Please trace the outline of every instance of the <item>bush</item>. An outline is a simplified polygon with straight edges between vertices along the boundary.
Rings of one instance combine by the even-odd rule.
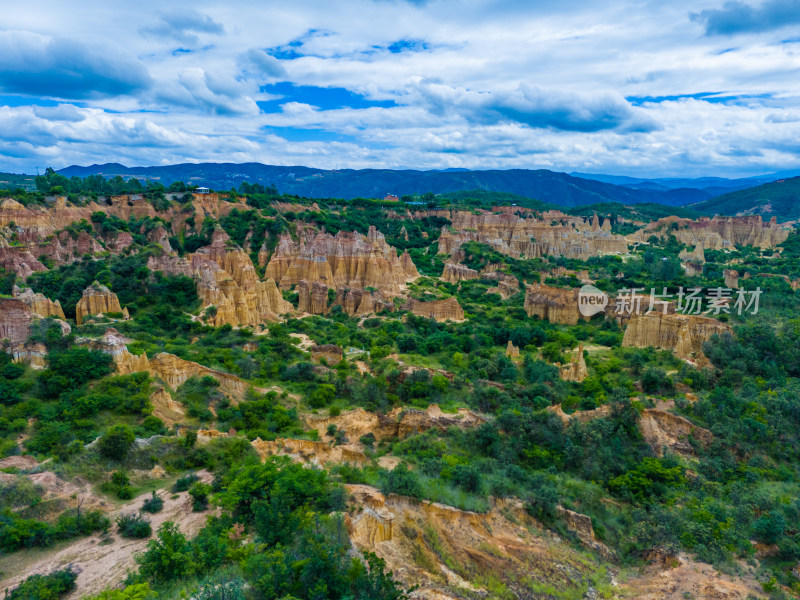
[[[190,473],[178,479],[175,483],[172,488],[172,492],[176,493],[181,492],[187,491],[193,484],[199,480],[199,478],[195,473]]]
[[[121,461],[125,459],[135,439],[135,435],[132,429],[127,425],[122,424],[112,426],[101,438],[99,444],[100,453],[107,458],[114,460]]]
[[[104,483],[101,488],[104,492],[113,493],[120,499],[129,499],[133,497],[133,492],[130,486],[130,480],[124,471],[116,471],[111,474],[110,480]]]
[[[136,558],[140,574],[144,579],[158,583],[163,583],[178,579],[192,573],[193,569],[190,544],[174,522],[168,521],[160,525],[156,538],[148,542],[147,550]]]
[[[161,497],[157,495],[155,491],[153,491],[151,497],[145,500],[142,507],[142,511],[147,512],[152,514],[155,513],[160,512],[163,508],[164,501]]]
[[[394,469],[386,473],[382,480],[381,491],[384,493],[392,493],[419,498],[423,497],[423,489],[416,474],[409,470],[405,463],[401,463]]]
[[[208,484],[197,482],[189,489],[189,495],[192,499],[192,505],[193,511],[199,511],[206,510],[208,506],[208,495],[211,491],[211,487]]]
[[[6,597],[7,600],[54,600],[60,596],[74,589],[77,575],[70,567],[66,569],[52,572],[46,575],[34,575],[27,578],[16,588],[11,591]]]
[[[134,539],[140,539],[150,537],[152,531],[150,522],[141,516],[133,513],[122,514],[117,518],[116,523],[119,532],[122,537]]]

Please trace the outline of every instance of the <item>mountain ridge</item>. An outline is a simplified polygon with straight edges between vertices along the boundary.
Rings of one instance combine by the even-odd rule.
[[[173,165],[140,167],[127,167],[118,163],[108,163],[86,166],[71,166],[57,171],[63,175],[85,177],[89,175],[136,177],[159,181],[167,185],[177,180],[217,189],[238,188],[242,182],[275,185],[280,192],[315,198],[328,197],[346,198],[415,195],[431,192],[438,194],[455,192],[467,189],[511,193],[567,208],[602,202],[617,202],[623,204],[656,203],[673,206],[697,203],[711,198],[712,194],[698,188],[639,189],[544,169],[480,170],[427,170],[359,169],[327,170],[301,166],[280,166],[257,163],[185,163]]]

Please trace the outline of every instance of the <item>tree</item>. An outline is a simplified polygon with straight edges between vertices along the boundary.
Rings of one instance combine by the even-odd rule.
[[[144,553],[136,556],[136,561],[139,565],[141,574],[145,579],[158,583],[163,583],[183,577],[192,573],[194,569],[191,554],[190,544],[174,522],[168,520],[159,527],[156,538],[149,541],[147,549]]]
[[[99,445],[100,453],[104,456],[114,460],[121,461],[125,459],[135,439],[135,435],[132,429],[128,425],[122,424],[112,426],[100,440]]]

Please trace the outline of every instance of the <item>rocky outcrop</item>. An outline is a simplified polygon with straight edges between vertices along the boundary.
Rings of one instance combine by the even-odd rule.
[[[338,288],[334,305],[341,305],[344,311],[351,316],[364,316],[384,311],[393,311],[395,307],[394,303],[390,300],[384,299],[382,295],[379,291],[371,291],[354,288],[349,289],[345,288]]]
[[[583,352],[583,344],[581,343],[568,364],[560,368],[560,378],[566,381],[581,382],[588,376],[588,371]]]
[[[611,549],[597,539],[593,527],[591,517],[565,508],[561,506],[557,506],[556,511],[560,519],[565,523],[566,527],[577,535],[583,545],[597,552],[606,559],[614,558],[615,554]]]
[[[59,300],[54,301],[56,302],[51,301],[42,294],[33,292],[30,288],[21,288],[14,286],[12,293],[13,297],[23,302],[29,306],[33,314],[42,318],[52,317],[63,320],[66,319]]]
[[[257,438],[250,443],[262,459],[272,455],[288,456],[294,460],[302,463],[322,467],[329,464],[348,464],[363,466],[371,462],[361,449],[350,445],[343,445],[331,446],[324,442],[308,440],[279,438],[272,441],[265,441],[260,438]]]
[[[310,350],[312,360],[319,361],[323,359],[331,366],[339,364],[343,359],[344,354],[340,347],[332,344],[328,344],[324,345],[316,345],[311,347]]]
[[[176,389],[192,376],[198,377],[211,376],[221,384],[219,389],[235,399],[241,398],[249,386],[247,382],[234,375],[213,369],[200,364],[182,359],[174,355],[166,353],[160,353],[149,360],[149,370],[152,374],[157,376],[171,388]]]
[[[689,440],[693,439],[698,443],[704,446],[710,445],[713,440],[712,432],[693,424],[687,418],[657,409],[645,409],[640,416],[639,427],[644,439],[652,449],[657,456],[662,456],[665,448],[684,456],[691,456],[695,454],[694,450]]]
[[[307,281],[303,280],[297,286],[296,290],[298,294],[298,311],[305,312],[311,314],[323,314],[327,311],[328,305],[328,287],[324,283],[317,281],[310,285]]]
[[[578,306],[578,289],[566,289],[553,287],[542,284],[534,284],[527,288],[524,304],[525,311],[530,316],[537,316],[543,319],[547,319],[553,323],[572,325],[576,324],[581,317]]]
[[[167,390],[162,386],[157,386],[155,390],[150,396],[150,401],[153,411],[153,415],[160,419],[168,427],[183,421],[184,417],[184,412],[183,407],[179,402],[175,401]]]
[[[739,288],[739,274],[736,270],[724,269],[723,272],[725,287],[729,288],[734,290]]]
[[[437,216],[442,216],[451,220],[451,226],[443,227],[439,240],[439,253],[455,256],[465,242],[475,241],[487,244],[497,251],[515,258],[535,258],[547,255],[583,259],[600,254],[625,254],[629,250],[624,236],[611,234],[608,227],[600,227],[596,218],[591,224],[578,217],[573,217],[556,212],[537,218],[531,216],[523,218],[514,213],[493,214],[487,211],[438,211]]]
[[[441,279],[446,282],[451,283],[456,283],[463,281],[478,279],[480,276],[478,272],[464,265],[457,263],[448,262],[445,263]]]
[[[45,345],[40,343],[29,343],[13,346],[11,352],[13,362],[20,363],[27,363],[32,369],[37,370],[45,369],[47,366],[46,356],[47,358],[47,349]]]
[[[344,431],[349,440],[357,440],[364,435],[372,434],[376,440],[395,437],[401,439],[433,428],[443,431],[450,427],[465,429],[476,427],[486,422],[483,417],[467,409],[460,409],[454,414],[443,413],[438,405],[432,404],[425,410],[397,408],[385,415],[368,412],[361,408],[345,412],[335,417],[323,417],[305,414],[301,417],[308,428],[316,430],[323,439],[330,425],[335,425],[339,431]]]
[[[281,236],[275,251],[266,267],[265,276],[274,279],[281,288],[288,288],[304,280],[310,283],[319,282],[335,289],[342,287],[351,288],[373,288],[389,296],[399,294],[407,282],[416,279],[419,275],[407,251],[398,257],[396,250],[387,244],[383,235],[371,225],[367,237],[355,232],[340,232],[335,236],[321,232],[312,235],[308,234],[295,243],[288,235]]]
[[[463,310],[455,298],[451,297],[446,299],[423,302],[412,298],[407,301],[406,306],[413,314],[439,321],[461,321],[465,319]]]
[[[702,345],[715,334],[721,334],[730,332],[730,327],[726,324],[712,318],[694,315],[672,314],[663,314],[659,312],[653,312],[649,314],[634,315],[630,320],[624,334],[622,345],[636,347],[653,347],[671,350],[679,357],[685,360],[706,361],[702,351]]]
[[[0,268],[10,272],[13,272],[23,279],[27,279],[32,273],[46,270],[46,267],[33,255],[29,247],[21,246],[11,246],[4,240],[0,240]]]
[[[30,336],[33,317],[33,313],[29,305],[18,299],[8,298],[4,298],[0,300],[0,341],[8,340],[13,346],[25,343]]]
[[[694,250],[690,252],[683,249],[679,254],[679,258],[685,261],[703,264],[705,264],[705,257],[703,245],[699,243],[695,245]]]
[[[516,294],[520,291],[519,281],[517,277],[493,270],[494,271],[482,272],[481,277],[483,279],[497,282],[496,287],[486,289],[486,294],[494,293],[499,294],[503,299],[507,299]]]
[[[95,282],[84,290],[81,297],[76,306],[76,321],[79,327],[88,316],[107,313],[122,313],[122,308],[116,295],[105,286]]]
[[[566,542],[537,534],[541,527],[527,514],[521,501],[513,499],[497,499],[485,513],[465,511],[433,502],[421,501],[393,494],[385,495],[372,487],[364,485],[347,485],[350,500],[345,523],[355,549],[372,551],[386,561],[386,567],[406,586],[418,586],[413,597],[429,600],[452,600],[456,598],[487,598],[495,596],[487,588],[486,574],[491,573],[494,589],[501,583],[509,598],[528,598],[534,585],[549,589],[574,589],[575,582],[584,580],[590,569],[582,556]]]
[[[775,217],[765,223],[760,216],[752,216],[701,218],[697,221],[673,216],[663,218],[651,223],[631,237],[637,241],[646,242],[650,236],[665,237],[673,234],[679,242],[691,246],[700,246],[704,249],[719,250],[725,248],[752,246],[764,249],[774,248],[786,240],[790,232],[789,228],[779,225]]]
[[[187,259],[173,255],[151,256],[148,262],[149,269],[162,271],[175,275],[191,276],[196,279],[198,292],[208,322],[213,325],[252,326],[269,321],[279,320],[279,315],[293,310],[292,305],[284,299],[273,280],[260,281],[249,256],[240,248],[231,243],[227,234],[221,228],[213,232],[211,244],[200,249]]]

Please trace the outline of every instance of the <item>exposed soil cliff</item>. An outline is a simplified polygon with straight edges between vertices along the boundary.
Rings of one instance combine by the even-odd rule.
[[[581,317],[578,306],[578,289],[566,289],[553,287],[542,284],[535,284],[528,287],[525,295],[524,308],[529,316],[538,316],[543,319],[547,319],[554,323],[575,325]]]
[[[588,371],[583,352],[583,344],[581,343],[578,348],[573,354],[572,358],[568,364],[560,368],[560,378],[567,381],[582,382],[588,375]]]
[[[351,288],[373,288],[387,295],[398,295],[408,281],[416,279],[419,275],[407,252],[398,257],[396,250],[387,244],[383,235],[371,226],[366,237],[357,232],[340,232],[335,236],[322,232],[314,234],[308,233],[295,243],[288,235],[282,236],[274,253],[266,267],[265,276],[274,279],[281,288],[288,288],[304,280],[312,284],[317,281],[335,289],[342,287]]]
[[[706,360],[702,352],[702,345],[715,334],[722,334],[730,331],[730,326],[712,318],[694,315],[672,314],[663,314],[659,312],[653,312],[649,314],[634,315],[630,320],[623,336],[622,346],[645,347],[653,347],[671,350],[681,359],[702,361]]]
[[[347,517],[347,524],[351,539],[357,548],[373,551],[387,562],[387,567],[403,584],[420,586],[413,597],[439,600],[486,596],[490,581],[506,585],[508,597],[537,597],[533,590],[538,586],[561,589],[587,590],[588,578],[593,569],[587,561],[565,543],[548,534],[535,534],[537,524],[525,511],[521,502],[512,500],[498,500],[489,512],[482,514],[395,495],[386,496],[370,486],[348,485],[352,508]]]
[[[56,302],[51,301],[42,294],[33,292],[30,288],[20,288],[14,285],[13,293],[13,297],[23,302],[29,306],[33,314],[43,318],[54,317],[62,320],[66,319],[59,300],[54,301]]]
[[[448,262],[445,263],[441,279],[446,282],[451,283],[457,283],[462,281],[478,279],[480,276],[478,272],[464,265],[458,263]]]
[[[624,237],[611,234],[608,227],[600,227],[598,218],[587,224],[582,218],[571,217],[556,212],[537,218],[531,216],[526,219],[511,213],[493,214],[487,211],[438,211],[453,224],[442,229],[439,240],[439,254],[457,255],[462,244],[471,241],[486,243],[499,252],[515,258],[534,258],[546,255],[585,259],[591,256],[606,254],[626,254],[629,248]]]
[[[430,406],[425,410],[396,408],[386,415],[382,415],[366,411],[360,407],[335,417],[324,417],[313,415],[305,415],[301,417],[307,427],[316,430],[323,439],[330,425],[335,425],[338,431],[343,431],[349,440],[354,441],[370,433],[378,440],[394,437],[401,439],[413,434],[435,428],[443,431],[450,427],[458,427],[464,429],[475,427],[485,422],[483,417],[466,409],[461,409],[455,414],[443,413],[436,404]]]
[[[206,319],[213,325],[251,326],[278,319],[280,314],[290,312],[294,308],[283,297],[272,280],[261,281],[249,256],[239,247],[231,243],[227,234],[221,229],[216,229],[212,236],[212,243],[208,246],[201,248],[187,259],[171,255],[150,258],[147,266],[152,270],[159,270],[175,275],[196,277],[198,293],[202,301],[203,308],[210,309],[206,311]]]
[[[105,286],[95,282],[84,290],[81,297],[76,306],[76,321],[79,326],[88,316],[107,313],[122,313],[122,308],[119,302],[118,297]]]
[[[775,217],[765,223],[760,215],[754,216],[701,218],[697,220],[686,219],[673,216],[663,218],[653,222],[632,236],[635,240],[645,242],[652,234],[662,237],[674,234],[679,242],[695,247],[717,250],[738,246],[752,246],[764,249],[774,248],[788,238],[791,229],[778,224]]]
[[[456,298],[452,297],[446,299],[423,302],[411,298],[406,302],[406,306],[413,314],[433,319],[437,321],[460,321],[464,320],[464,313]]]

